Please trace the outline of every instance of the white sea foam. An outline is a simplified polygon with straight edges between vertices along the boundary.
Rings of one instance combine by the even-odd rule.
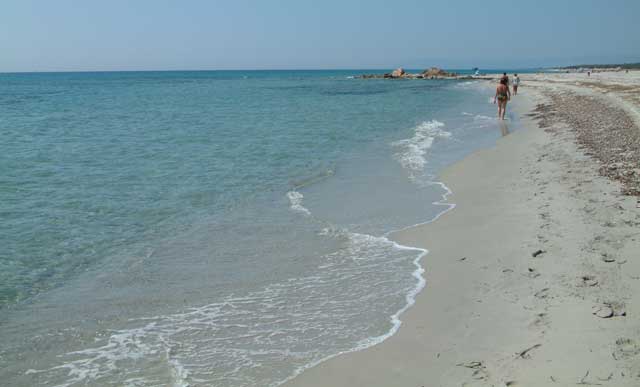
[[[470,88],[478,86],[480,83],[480,81],[462,81],[464,82],[460,82],[455,85],[454,88],[461,89],[470,89]]]
[[[430,253],[427,249],[405,246],[388,239],[388,235],[395,233],[421,225],[433,222],[457,206],[453,203],[448,203],[447,198],[453,193],[443,182],[431,182],[430,184],[439,186],[445,191],[442,195],[440,200],[433,202],[432,204],[445,207],[445,209],[434,216],[432,219],[397,230],[391,231],[384,236],[377,238],[377,240],[392,243],[395,248],[401,250],[405,249],[419,252],[418,256],[413,260],[414,270],[411,275],[418,280],[415,287],[409,290],[405,295],[406,304],[389,318],[393,326],[384,334],[377,336],[369,337],[358,342],[358,344],[350,349],[338,352],[299,367],[293,374],[275,385],[279,386],[293,379],[306,370],[337,356],[347,353],[355,352],[366,349],[379,344],[395,334],[399,329],[402,323],[401,316],[404,312],[414,305],[418,294],[423,290],[426,285],[426,281],[423,275],[425,270],[420,263],[423,257]],[[329,234],[337,232],[337,230],[333,228],[327,228],[322,231]]]
[[[402,323],[401,315],[415,303],[416,295],[425,287],[424,270],[419,261],[429,252],[424,249],[401,245],[389,239],[388,235],[376,236],[353,232],[333,225],[326,225],[318,234],[340,243],[340,248],[319,258],[316,267],[305,276],[269,285],[262,289],[177,313],[127,321],[128,328],[110,331],[104,336],[97,336],[93,346],[59,356],[61,364],[47,369],[29,370],[55,382],[48,384],[63,387],[78,385],[112,385],[118,381],[119,385],[139,386],[168,385],[179,387],[227,384],[232,379],[237,386],[279,386],[305,370],[339,354],[361,350],[380,343],[397,332]],[[448,137],[441,122],[432,121],[417,126],[413,138],[393,144],[403,150],[413,152],[424,158],[435,137]],[[310,211],[302,205],[304,196],[299,192],[290,190],[287,194],[291,210],[309,215]],[[382,312],[389,316],[388,325],[380,326],[379,317]],[[453,204],[438,201],[434,204],[448,207],[441,214],[453,208]],[[430,183],[440,185],[445,191],[443,200],[451,193],[443,183]]]
[[[475,115],[474,117],[474,121],[485,121],[483,122],[490,121],[494,121],[498,120],[494,117],[490,117],[483,115]]]
[[[414,302],[414,297],[424,285],[423,270],[418,261],[427,251],[399,245],[386,237],[355,233],[336,227],[328,227],[324,232],[327,238],[335,240],[341,247],[319,258],[318,266],[305,276],[271,284],[262,289],[178,313],[128,321],[129,328],[110,331],[104,336],[98,336],[95,345],[60,356],[62,364],[46,369],[29,371],[53,382],[49,385],[64,387],[83,384],[96,385],[133,385],[137,386],[168,385],[176,387],[226,384],[230,379],[238,386],[275,386],[301,370],[324,360],[328,354],[352,351],[376,344],[397,331],[400,324],[399,315]],[[390,316],[389,327],[380,324],[379,315],[387,311]]]
[[[491,117],[480,114],[475,114],[467,112],[462,112],[463,117],[464,116],[468,116],[473,117],[474,122],[481,122],[494,121],[498,120],[494,117]]]
[[[300,192],[296,191],[288,191],[287,196],[290,202],[290,209],[294,211],[299,212],[307,216],[311,214],[309,210],[302,205],[302,203],[304,196]]]
[[[424,270],[419,261],[429,252],[424,249],[401,245],[389,239],[388,234],[377,236],[351,232],[343,228],[329,225],[318,232],[340,243],[342,247],[320,258],[317,267],[304,277],[290,279],[241,296],[230,296],[223,300],[179,313],[129,320],[127,328],[106,332],[105,336],[97,336],[95,345],[60,356],[61,364],[48,369],[30,371],[52,381],[49,385],[68,387],[75,385],[118,385],[139,386],[168,385],[179,387],[227,384],[231,379],[238,387],[261,385],[273,387],[281,385],[305,370],[340,354],[361,350],[380,343],[397,332],[402,323],[401,315],[414,304],[417,294],[425,287]],[[427,222],[432,222],[455,205],[443,202],[451,192],[443,183],[433,182],[445,190],[441,200],[433,204],[447,208]],[[377,315],[388,310],[389,321],[386,327],[379,325]]]
[[[462,112],[462,115],[466,117],[471,117],[471,120],[464,123],[463,127],[469,129],[478,129],[492,127],[493,129],[498,122],[497,118],[488,116],[481,114],[474,114],[466,112]]]
[[[439,138],[447,138],[451,137],[451,133],[443,130],[444,124],[435,120],[424,122],[415,127],[413,137],[391,143],[399,150],[395,155],[396,158],[405,169],[408,170],[411,178],[415,178],[417,174],[422,172],[427,162],[426,156],[428,151],[433,145],[434,141]]]

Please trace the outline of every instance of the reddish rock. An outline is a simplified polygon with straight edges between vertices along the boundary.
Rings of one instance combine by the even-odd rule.
[[[399,78],[404,76],[405,75],[405,71],[404,69],[400,67],[392,72],[391,75],[392,78]]]

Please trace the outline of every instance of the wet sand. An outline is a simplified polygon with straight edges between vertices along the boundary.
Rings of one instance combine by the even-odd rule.
[[[381,344],[359,352],[338,356],[302,373],[286,386],[545,386],[590,385],[640,386],[640,219],[635,188],[640,175],[638,136],[640,103],[630,88],[640,87],[640,72],[620,73],[597,73],[597,79],[582,80],[587,74],[523,75],[519,94],[509,106],[521,118],[524,128],[502,138],[494,148],[482,150],[447,168],[440,178],[454,193],[447,199],[457,207],[432,223],[404,230],[392,236],[400,243],[430,249],[423,262],[427,284],[414,306],[401,316],[403,323],[398,333]]]

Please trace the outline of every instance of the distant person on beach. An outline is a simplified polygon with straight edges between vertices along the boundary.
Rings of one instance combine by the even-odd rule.
[[[504,80],[506,80],[508,86],[509,82],[509,79],[506,73],[507,72],[503,73],[503,75],[501,79],[501,81]]]
[[[514,96],[517,95],[518,85],[519,87],[520,80],[517,73],[514,75],[512,83],[513,87],[513,94]]]
[[[504,77],[500,79],[500,82],[496,89],[496,93],[494,97],[494,105],[497,101],[498,107],[498,118],[503,120],[506,112],[506,108],[507,102],[511,96],[508,85],[508,77]]]

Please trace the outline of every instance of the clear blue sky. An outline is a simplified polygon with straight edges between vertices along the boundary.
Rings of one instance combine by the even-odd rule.
[[[588,62],[602,63],[640,61],[640,0],[531,0],[527,1],[371,0],[195,0],[191,1],[147,0],[3,0],[0,12],[0,71],[145,70],[200,69],[345,68],[391,68],[399,66],[418,68],[434,65],[449,68],[483,67],[488,68],[552,66]]]

